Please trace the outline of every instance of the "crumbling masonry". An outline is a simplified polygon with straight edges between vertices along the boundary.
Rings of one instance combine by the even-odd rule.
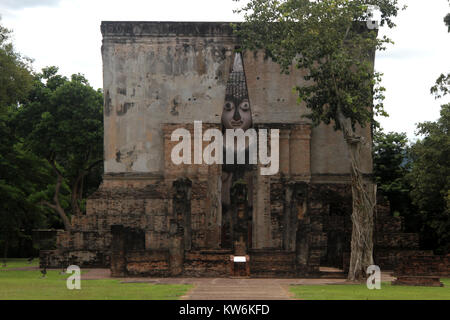
[[[174,165],[170,157],[172,148],[176,143],[171,140],[171,133],[178,128],[184,128],[193,133],[194,120],[203,121],[203,131],[212,128],[221,129],[221,117],[227,86],[238,43],[228,23],[146,22],[103,22],[101,28],[103,39],[102,49],[105,103],[104,108],[105,145],[104,178],[99,190],[88,199],[86,214],[72,217],[72,231],[58,233],[56,250],[41,252],[41,263],[50,266],[77,264],[81,266],[110,266],[114,276],[140,275],[157,276],[228,276],[234,273],[232,256],[247,256],[246,273],[256,277],[283,277],[318,276],[320,265],[346,268],[351,232],[351,197],[348,154],[341,133],[328,126],[311,127],[310,122],[302,116],[308,113],[303,104],[298,105],[292,87],[303,84],[301,71],[292,68],[290,75],[281,74],[279,66],[261,51],[242,53],[242,61],[252,114],[253,129],[280,129],[280,169],[278,175],[260,176],[258,164],[245,171],[246,183],[234,186],[230,209],[232,219],[226,219],[221,197],[223,169],[221,165]],[[390,216],[387,208],[378,206],[376,260],[380,265],[392,268],[400,251],[418,248],[418,236],[401,233],[401,220]],[[367,183],[371,183],[372,165],[370,127],[359,130],[366,140],[361,163]],[[242,236],[236,239],[228,229]]]

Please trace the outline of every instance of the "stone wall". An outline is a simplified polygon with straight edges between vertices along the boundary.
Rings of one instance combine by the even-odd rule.
[[[430,286],[437,287],[441,287],[444,285],[440,281],[440,277],[450,277],[450,254],[439,256],[429,252],[416,252],[403,257],[396,266],[395,271],[396,280],[391,283],[395,285]]]
[[[171,151],[176,142],[170,140],[172,132],[181,127],[193,134],[193,121],[203,121],[203,130],[219,128],[227,82],[238,41],[228,23],[180,22],[103,22],[101,28],[103,37],[102,52],[105,101],[104,110],[105,175],[102,185],[87,201],[86,215],[73,216],[71,230],[58,233],[57,250],[41,252],[41,265],[60,266],[73,262],[81,266],[111,266],[115,275],[209,275],[216,276],[229,274],[230,251],[221,247],[222,224],[221,181],[222,167],[218,165],[175,165],[171,160]],[[351,203],[350,176],[347,148],[340,132],[335,132],[332,125],[312,128],[310,122],[303,117],[308,111],[303,104],[298,105],[292,87],[304,85],[302,71],[292,68],[290,75],[282,74],[278,65],[262,52],[243,52],[243,63],[255,129],[280,129],[280,171],[274,176],[260,176],[258,164],[250,173],[252,189],[246,209],[251,211],[250,267],[252,276],[317,276],[321,264],[341,266],[349,247]],[[358,128],[367,142],[362,153],[362,169],[370,184],[372,169],[370,128]],[[395,239],[407,245],[416,238],[399,235]],[[392,245],[386,237],[380,237],[379,244],[386,246]],[[137,241],[126,239],[126,234],[139,234]]]
[[[395,276],[429,276],[450,277],[450,254],[444,255],[434,255],[427,252],[420,252],[403,258],[397,265],[395,269]]]
[[[225,88],[233,60],[234,50],[240,42],[233,36],[232,29],[228,23],[200,22],[102,22],[103,43],[102,48],[105,101],[104,119],[105,131],[105,173],[164,173],[163,134],[161,124],[174,123],[191,124],[196,120],[219,125],[225,96]],[[244,52],[243,62],[254,124],[282,123],[289,124],[309,123],[303,116],[309,112],[303,104],[298,105],[292,87],[304,85],[302,71],[292,68],[290,75],[280,73],[280,67],[262,52]],[[349,173],[347,150],[341,134],[329,126],[318,126],[312,130],[311,149],[312,174],[331,175],[326,179],[332,179],[336,175]],[[361,131],[368,142],[362,154],[362,168],[364,173],[372,173],[370,128],[366,128]]]

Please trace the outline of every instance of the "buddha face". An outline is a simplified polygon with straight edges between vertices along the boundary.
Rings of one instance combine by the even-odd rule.
[[[251,127],[252,123],[252,116],[249,102],[250,101],[246,98],[240,100],[234,99],[227,99],[224,105],[222,116],[222,123],[225,129],[241,129],[245,131]]]

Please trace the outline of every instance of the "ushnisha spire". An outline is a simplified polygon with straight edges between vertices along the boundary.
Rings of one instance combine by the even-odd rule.
[[[226,94],[225,101],[232,101],[238,105],[240,101],[245,100],[243,99],[248,99],[248,93],[246,81],[244,71],[241,53],[236,53],[235,56],[232,71],[229,77],[226,88]]]

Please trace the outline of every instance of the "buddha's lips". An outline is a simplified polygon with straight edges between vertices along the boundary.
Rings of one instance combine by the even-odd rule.
[[[232,127],[238,127],[242,126],[243,122],[242,120],[238,121],[231,120],[230,123]]]

